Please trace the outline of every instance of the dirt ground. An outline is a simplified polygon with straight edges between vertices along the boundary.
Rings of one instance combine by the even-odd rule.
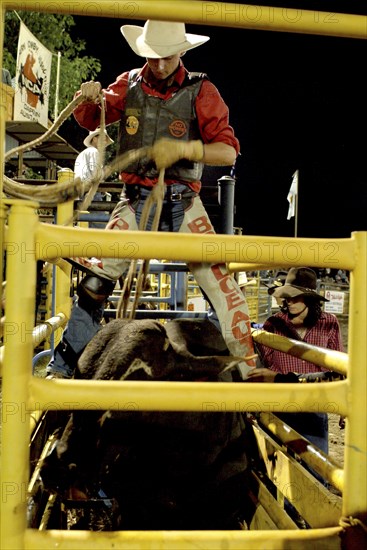
[[[339,427],[339,421],[340,417],[339,415],[331,414],[329,417],[329,454],[332,459],[340,466],[344,466],[344,435],[345,431]]]

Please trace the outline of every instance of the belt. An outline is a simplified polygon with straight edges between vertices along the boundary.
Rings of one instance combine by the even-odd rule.
[[[180,192],[174,192],[174,185],[169,185],[166,189],[164,200],[171,202],[178,202],[198,195],[198,193],[192,190],[188,187],[184,190]],[[127,184],[126,189],[126,194],[132,203],[133,201],[141,198],[145,199],[149,195],[152,190],[152,187],[147,187],[136,185],[132,186]]]
[[[188,188],[182,192],[174,192],[174,191],[171,186],[167,186],[166,194],[165,195],[165,199],[169,200],[171,202],[178,202],[182,200],[182,199],[186,199],[190,197],[197,196],[197,193]]]

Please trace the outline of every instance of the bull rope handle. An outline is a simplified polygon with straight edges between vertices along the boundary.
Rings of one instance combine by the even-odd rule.
[[[166,189],[166,185],[164,179],[165,169],[161,169],[159,175],[157,183],[153,188],[145,202],[140,220],[139,227],[140,230],[145,232],[151,211],[155,204],[156,207],[152,224],[152,231],[158,231],[159,223]],[[130,264],[128,272],[125,278],[120,298],[119,299],[116,314],[116,318],[127,318],[128,308],[134,277],[137,271],[137,264],[138,260],[132,260]],[[142,292],[149,268],[149,260],[143,260],[138,273],[135,288],[135,294],[132,306],[129,312],[129,319],[134,319],[138,302]]]

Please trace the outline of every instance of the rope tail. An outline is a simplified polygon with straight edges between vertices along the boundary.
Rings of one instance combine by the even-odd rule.
[[[155,205],[155,210],[152,225],[152,231],[158,231],[159,223],[162,210],[166,187],[164,180],[165,169],[161,169],[159,175],[157,183],[146,200],[143,208],[138,230],[145,231],[152,210]],[[123,287],[116,312],[116,318],[126,318],[131,294],[134,277],[137,271],[137,260],[133,260],[130,265]],[[132,306],[129,312],[129,318],[134,319],[139,299],[142,293],[148,272],[149,268],[149,260],[143,260],[137,278],[135,288],[135,294]]]

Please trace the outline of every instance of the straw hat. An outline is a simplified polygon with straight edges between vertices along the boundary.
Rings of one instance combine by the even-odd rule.
[[[199,46],[209,40],[209,37],[200,35],[185,33],[185,23],[148,20],[143,27],[132,25],[123,25],[120,29],[123,35],[134,52],[141,57],[150,58],[163,58],[180,53]]]
[[[317,275],[312,269],[305,267],[298,267],[296,268],[291,268],[287,275],[284,285],[275,289],[272,294],[276,298],[292,298],[303,295],[308,296],[313,296],[322,301],[329,301],[321,295],[316,292],[317,282]]]
[[[84,139],[83,143],[85,146],[86,147],[90,147],[92,142],[93,138],[99,135],[101,131],[100,128],[95,129],[97,130],[91,131],[90,131],[88,136]],[[107,138],[106,146],[107,146],[113,143],[114,141],[111,139],[106,130],[104,132]]]

